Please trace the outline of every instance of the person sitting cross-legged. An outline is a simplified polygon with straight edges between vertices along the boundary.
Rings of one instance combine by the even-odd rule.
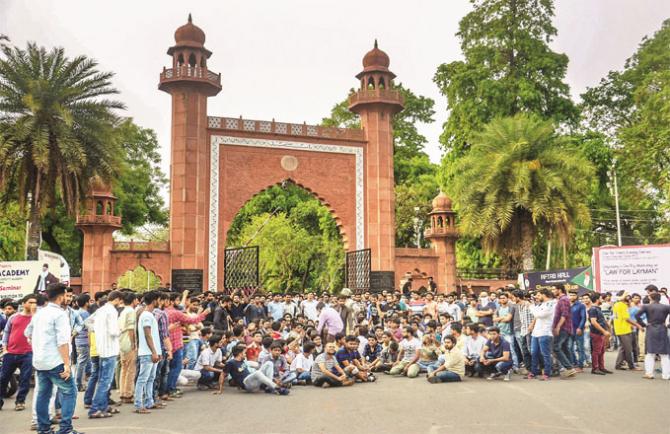
[[[255,372],[250,373],[245,362],[245,346],[239,345],[232,349],[231,353],[231,357],[226,363],[224,372],[229,375],[238,387],[250,393],[265,389],[265,393],[273,393],[279,395],[288,395],[290,391],[286,388],[280,386],[279,382],[272,380],[274,368],[272,361],[269,360],[265,362]],[[221,387],[219,392],[223,392],[224,386],[221,382]]]
[[[365,363],[357,349],[359,344],[358,338],[353,335],[347,335],[345,338],[345,345],[337,351],[336,356],[338,362],[348,376],[361,381],[375,381],[375,377],[370,373],[368,365]]]
[[[327,342],[324,347],[324,352],[318,355],[315,360],[311,370],[312,380],[312,384],[317,387],[327,388],[328,387],[350,386],[355,383],[350,379],[339,364],[335,355],[336,351],[336,346],[334,342]]]
[[[407,375],[410,366],[419,360],[421,342],[415,337],[413,329],[410,327],[405,327],[403,331],[403,340],[399,343],[400,349],[400,353],[397,361],[390,370],[388,374],[395,375]]]
[[[313,353],[316,345],[310,341],[306,341],[303,345],[302,352],[297,355],[292,361],[290,365],[290,371],[295,374],[294,384],[302,385],[311,384],[311,371],[314,361]]]
[[[510,381],[510,370],[513,365],[510,354],[511,353],[509,343],[501,338],[499,327],[489,327],[488,330],[489,339],[484,346],[480,355],[480,363],[483,370],[491,375],[487,376],[487,380],[492,380],[504,374],[504,381]]]
[[[465,374],[465,358],[462,351],[454,347],[456,346],[457,340],[454,336],[449,335],[444,338],[444,352],[441,357],[445,362],[427,375],[427,380],[432,383],[461,382]]]

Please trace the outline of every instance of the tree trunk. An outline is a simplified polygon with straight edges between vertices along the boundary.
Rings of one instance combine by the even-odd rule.
[[[534,228],[530,216],[522,217],[521,226],[521,252],[523,271],[530,271],[534,269],[534,262],[532,249],[534,237]]]
[[[60,245],[51,231],[54,227],[50,227],[48,231],[42,231],[42,240],[48,245],[51,252],[61,254],[62,256],[62,249]]]
[[[38,260],[38,252],[41,242],[41,218],[38,205],[36,204],[34,200],[31,200],[30,207],[28,236],[27,241],[27,260]]]

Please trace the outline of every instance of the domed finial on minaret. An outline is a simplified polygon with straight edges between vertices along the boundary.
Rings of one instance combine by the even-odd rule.
[[[191,13],[189,13],[188,18],[188,23],[192,23],[192,17]]]
[[[374,44],[374,48],[378,48],[378,42],[376,38],[375,39]]]

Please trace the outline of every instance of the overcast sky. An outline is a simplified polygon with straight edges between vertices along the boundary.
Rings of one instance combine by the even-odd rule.
[[[170,100],[168,95],[157,90],[158,73],[172,62],[165,52],[174,42],[174,29],[185,23],[189,12],[207,35],[206,47],[213,52],[208,68],[222,74],[223,92],[209,100],[209,114],[302,123],[316,123],[358,83],[354,77],[361,69],[361,59],[378,37],[380,46],[391,58],[391,69],[405,86],[436,101],[436,123],[419,127],[429,140],[427,149],[433,161],[439,161],[441,153],[438,140],[446,115],[446,102],[432,81],[437,65],[461,58],[459,42],[455,35],[459,21],[471,8],[468,0],[361,1],[277,0],[227,0],[188,2],[178,1],[119,0],[108,2],[85,0],[0,0],[0,32],[8,35],[14,44],[22,46],[29,40],[47,47],[63,46],[69,56],[84,54],[99,60],[101,70],[115,71],[114,84],[121,92],[120,98],[127,106],[126,115],[133,117],[138,124],[155,129],[162,145],[165,171],[169,168]],[[566,53],[570,59],[567,77],[573,96],[577,97],[588,86],[594,86],[610,69],[620,69],[645,35],[652,34],[670,14],[670,2],[666,0],[557,0],[555,24],[559,33],[552,45],[554,50]]]

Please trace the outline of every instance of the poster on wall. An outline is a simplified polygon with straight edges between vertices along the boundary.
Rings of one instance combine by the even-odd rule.
[[[563,284],[568,291],[576,290],[580,295],[593,290],[593,273],[591,267],[579,267],[579,268],[544,271],[538,272],[530,272],[519,274],[519,280],[523,289],[530,290],[550,289],[552,287],[559,284]]]
[[[40,250],[37,261],[8,261],[0,262],[0,299],[7,298],[11,298],[18,300],[26,295],[34,292],[37,286],[39,278],[43,271],[44,264],[48,265],[48,273],[52,274],[58,280],[68,284],[70,279],[69,274],[69,266],[62,256],[54,253]]]
[[[660,288],[670,286],[670,244],[642,246],[602,247],[594,248],[594,265],[596,277],[596,290],[600,292],[610,292],[615,293],[621,290],[625,290],[631,293],[645,294],[644,288],[651,283]]]

